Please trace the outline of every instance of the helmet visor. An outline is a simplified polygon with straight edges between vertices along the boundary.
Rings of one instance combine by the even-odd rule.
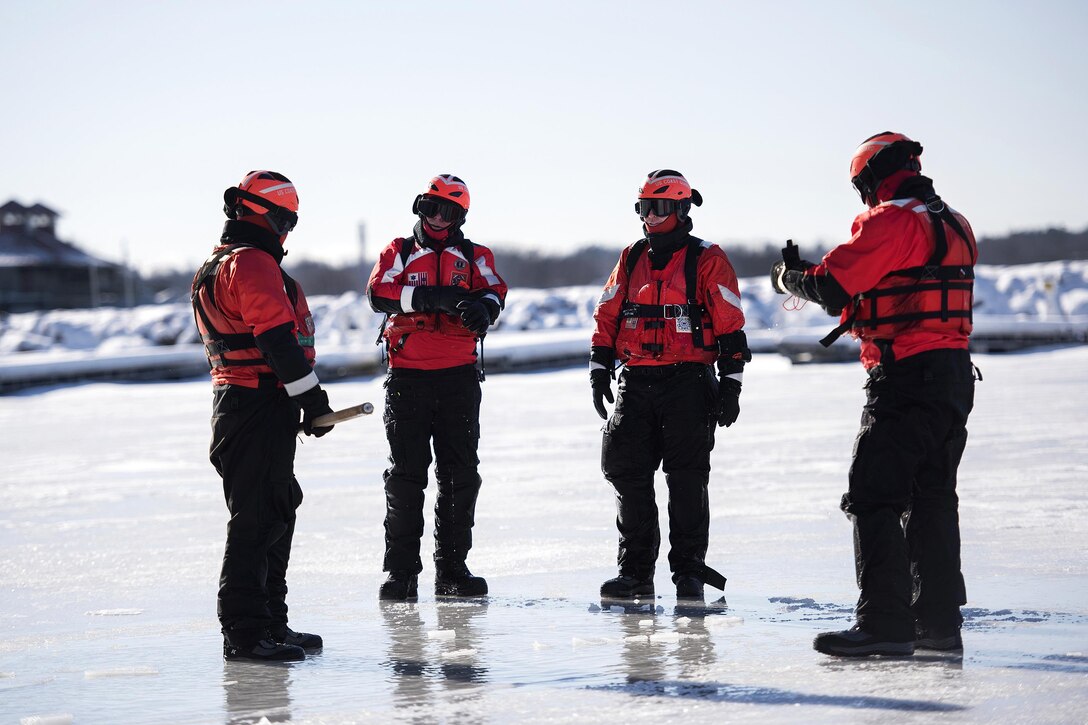
[[[419,199],[417,206],[417,211],[422,217],[429,218],[439,217],[445,221],[452,223],[460,220],[463,216],[463,209],[458,205],[451,202],[425,197]]]
[[[640,218],[645,218],[651,214],[661,217],[665,217],[677,211],[679,207],[679,202],[672,199],[640,199],[636,202],[635,209]]]

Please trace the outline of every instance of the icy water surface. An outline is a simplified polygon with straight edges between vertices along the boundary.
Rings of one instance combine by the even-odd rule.
[[[959,484],[968,603],[962,656],[922,653],[906,659],[833,660],[810,649],[816,632],[850,626],[855,596],[849,525],[837,509],[861,403],[861,375],[854,365],[790,367],[776,358],[761,358],[746,377],[741,421],[718,437],[711,484],[712,526],[708,563],[730,577],[725,595],[710,589],[703,607],[675,600],[662,551],[654,601],[619,611],[596,599],[599,584],[614,574],[616,540],[612,494],[599,475],[600,422],[592,411],[583,370],[490,377],[484,391],[481,494],[470,567],[488,579],[492,596],[478,601],[435,601],[427,560],[417,604],[380,604],[385,436],[378,416],[338,426],[331,435],[299,446],[298,472],[305,491],[289,573],[291,624],[325,637],[326,649],[302,663],[276,666],[223,662],[214,608],[226,515],[220,485],[207,461],[209,391],[205,382],[66,387],[0,398],[4,469],[0,490],[0,724],[5,723],[578,723],[716,723],[1082,723],[1088,721],[1088,502],[1088,450],[1081,425],[1088,347],[1015,356],[975,358],[984,371]],[[380,378],[329,385],[334,406],[381,400]],[[668,493],[659,484],[658,503],[664,512]]]
[[[326,637],[327,648],[301,664],[269,665],[220,661],[218,633],[204,621],[140,623],[155,616],[147,612],[88,612],[63,625],[3,653],[0,695],[13,719],[50,715],[58,722],[90,723],[433,722],[589,722],[619,707],[636,721],[677,715],[708,718],[718,711],[759,722],[793,722],[802,707],[808,722],[871,721],[929,722],[936,715],[954,722],[1016,721],[1075,722],[1086,712],[1087,656],[1063,650],[1063,643],[1083,638],[1088,623],[1083,616],[1046,612],[968,610],[963,654],[920,653],[909,659],[836,660],[819,656],[808,647],[813,632],[849,623],[849,606],[788,597],[702,604],[661,596],[646,604],[599,603],[558,598],[524,599],[501,594],[477,600],[437,600],[425,596],[417,603],[360,602],[305,616],[306,623]],[[1023,706],[1040,708],[1032,719]]]

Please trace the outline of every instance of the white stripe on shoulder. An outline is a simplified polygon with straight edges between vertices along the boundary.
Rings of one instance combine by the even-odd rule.
[[[596,306],[600,306],[615,297],[619,289],[619,285],[605,286]]]
[[[739,310],[743,311],[740,298],[739,296],[735,294],[729,289],[723,285],[719,284],[718,287],[719,292],[724,300]]]
[[[486,262],[486,259],[484,255],[480,255],[475,261],[476,266],[488,285],[496,285],[500,283],[498,276],[494,273]]]

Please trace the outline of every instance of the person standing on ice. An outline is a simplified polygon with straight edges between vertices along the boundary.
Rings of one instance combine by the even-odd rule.
[[[659,465],[664,470],[669,491],[670,567],[678,598],[702,599],[704,582],[724,590],[725,578],[705,564],[709,533],[708,481],[716,426],[731,426],[738,418],[743,368],[751,356],[743,330],[744,318],[735,271],[722,248],[691,235],[690,206],[703,203],[700,195],[679,172],[666,169],[651,172],[639,190],[636,210],[644,225],[645,237],[624,250],[604,289],[594,313],[596,324],[591,343],[590,376],[594,404],[599,416],[608,420],[603,430],[602,470],[616,493],[619,576],[605,582],[600,590],[602,598],[652,598],[660,537],[653,476]],[[613,415],[609,419],[603,400],[614,401],[611,389],[617,357],[627,366],[620,377]]]
[[[857,581],[860,591],[853,629],[819,634],[814,641],[815,650],[835,656],[910,655],[917,649],[955,650],[962,648],[960,607],[967,602],[961,567],[956,476],[967,438],[966,423],[973,406],[975,371],[967,347],[972,325],[973,268],[978,252],[970,224],[936,195],[931,180],[920,174],[921,145],[900,133],[884,132],[863,141],[850,160],[851,181],[868,209],[854,219],[851,239],[827,253],[819,265],[804,261],[790,242],[770,274],[775,291],[817,302],[842,322],[823,342],[827,346],[847,330],[861,341],[861,361],[869,375],[860,429],[855,444],[847,491],[840,506],[853,522]]]
[[[503,309],[508,287],[496,272],[492,251],[465,238],[462,229],[471,200],[465,183],[455,175],[441,174],[431,179],[424,192],[416,197],[411,209],[419,218],[410,237],[394,239],[381,253],[368,281],[367,292],[373,310],[388,314],[382,333],[388,354],[384,421],[390,449],[390,466],[384,473],[386,499],[384,571],[389,572],[378,593],[381,600],[404,600],[417,598],[417,578],[422,569],[420,549],[424,526],[423,509],[433,442],[438,492],[435,505],[435,593],[440,596],[483,596],[488,590],[485,579],[471,574],[465,562],[472,543],[475,508],[481,480],[477,472],[482,371],[477,369],[477,346]]]
[[[305,434],[320,437],[333,428],[313,426],[315,418],[333,411],[314,371],[314,323],[301,287],[280,268],[286,236],[297,224],[298,196],[293,183],[280,173],[262,170],[249,172],[238,186],[226,189],[224,210],[228,218],[219,243],[193,279],[191,301],[211,370],[213,386],[211,461],[221,477],[230,514],[218,596],[218,615],[224,635],[224,658],[271,661],[300,660],[322,648],[322,637],[289,629],[286,576],[296,518],[303,495],[293,470],[300,410]]]

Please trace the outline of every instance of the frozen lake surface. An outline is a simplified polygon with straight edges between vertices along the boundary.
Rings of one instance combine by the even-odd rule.
[[[488,579],[493,594],[484,601],[435,601],[427,562],[417,604],[380,605],[385,439],[379,415],[343,424],[322,440],[304,439],[296,467],[305,492],[289,574],[292,626],[324,636],[325,651],[293,666],[223,663],[214,603],[227,514],[219,481],[206,457],[210,395],[208,382],[78,385],[0,398],[4,469],[0,523],[0,699],[3,722],[104,723],[602,722],[1080,722],[1088,720],[1088,440],[1083,425],[1088,386],[1088,347],[974,358],[983,372],[960,479],[964,569],[968,587],[963,657],[920,654],[910,659],[835,660],[812,651],[811,639],[819,630],[849,626],[855,597],[850,526],[838,509],[863,397],[861,367],[855,364],[792,367],[777,355],[758,356],[746,374],[740,422],[720,431],[713,457],[710,564],[730,578],[725,595],[709,589],[706,607],[677,606],[663,551],[656,580],[659,596],[644,609],[602,610],[596,595],[600,582],[614,574],[616,537],[612,493],[599,474],[599,429],[584,369],[490,376],[484,387],[481,491],[471,568]],[[382,411],[381,378],[332,383],[328,391],[336,408],[370,400]]]

